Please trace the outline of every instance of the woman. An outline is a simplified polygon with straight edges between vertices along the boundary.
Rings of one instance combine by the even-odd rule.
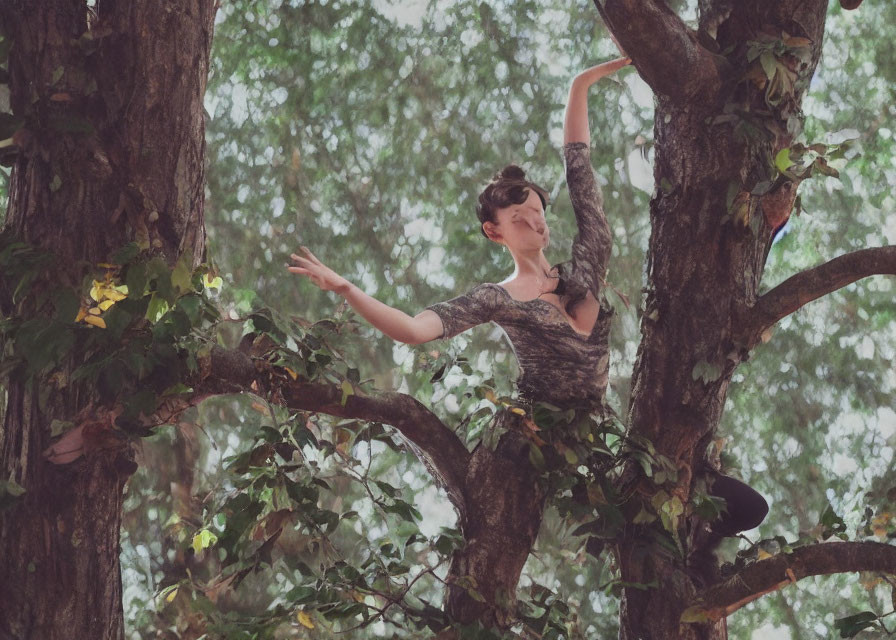
[[[591,84],[631,62],[625,57],[590,68],[572,80],[564,123],[564,150],[570,194],[579,227],[570,262],[551,268],[543,252],[550,239],[544,215],[548,193],[525,178],[523,170],[513,164],[500,171],[480,195],[477,210],[484,236],[506,247],[516,264],[513,274],[499,284],[482,284],[463,296],[431,306],[413,317],[376,300],[321,263],[305,246],[302,255],[292,254],[291,272],[307,276],[318,287],[338,293],[363,317],[392,339],[413,345],[439,338],[449,338],[477,324],[494,320],[507,331],[523,372],[516,383],[524,400],[542,400],[563,407],[601,404],[606,388],[609,361],[607,339],[611,310],[601,301],[601,281],[605,275],[611,246],[610,232],[590,163],[590,135],[587,114],[587,92]]]
[[[548,193],[525,178],[525,172],[513,164],[502,169],[480,195],[477,208],[482,234],[507,248],[514,261],[515,271],[503,282],[481,284],[462,296],[432,305],[413,317],[377,301],[321,263],[305,246],[302,256],[292,254],[291,272],[307,276],[318,287],[338,293],[371,324],[395,340],[411,344],[451,337],[473,326],[493,320],[507,332],[521,369],[516,385],[523,403],[545,402],[563,408],[603,414],[609,364],[608,334],[612,310],[601,293],[611,249],[611,236],[590,161],[590,134],[587,113],[587,89],[598,80],[631,62],[625,57],[590,68],[576,76],[570,88],[564,123],[564,150],[567,183],[578,227],[570,261],[551,267],[544,256],[550,233],[544,216]],[[736,516],[727,515],[712,528],[726,536],[759,525],[768,508],[760,495],[739,481],[720,475],[714,493],[738,505]]]

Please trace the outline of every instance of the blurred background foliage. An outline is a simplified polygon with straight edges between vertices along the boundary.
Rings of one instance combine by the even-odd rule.
[[[463,418],[489,406],[478,384],[509,394],[516,364],[501,332],[485,325],[452,340],[412,348],[395,344],[347,313],[335,298],[285,270],[289,254],[302,245],[369,293],[412,314],[485,281],[500,281],[513,269],[510,257],[480,235],[474,209],[476,194],[496,170],[513,161],[552,193],[550,262],[564,261],[575,229],[562,169],[562,118],[568,84],[577,72],[616,54],[590,1],[334,1],[232,0],[222,3],[217,20],[207,106],[209,256],[226,282],[219,299],[226,318],[221,340],[235,344],[251,311],[267,306],[300,325],[334,318],[329,346],[378,389],[398,389],[415,395],[451,425],[474,430]],[[408,596],[439,607],[455,513],[415,458],[383,436],[348,437],[334,420],[313,418],[305,426],[332,445],[327,455],[312,447],[302,449],[319,485],[318,508],[344,515],[326,536],[313,524],[291,523],[237,589],[217,576],[227,547],[199,534],[226,536],[222,506],[247,488],[231,458],[257,450],[260,431],[298,419],[246,396],[208,400],[192,417],[142,443],[141,468],[128,484],[121,553],[129,638],[247,637],[265,627],[265,637],[352,638],[416,637],[397,607],[371,626],[341,634],[312,606],[327,596],[310,584],[302,569],[360,563],[389,545],[405,547],[392,586],[411,585]],[[869,505],[877,518],[891,508],[896,439],[893,280],[876,276],[848,287],[786,319],[734,378],[720,435],[725,461],[771,502],[771,514],[751,539],[812,532],[829,501],[854,532]],[[805,142],[834,141],[857,133],[861,152],[835,179],[812,179],[801,186],[804,213],[789,222],[770,253],[765,287],[846,251],[896,242],[893,118],[896,62],[888,31],[896,24],[896,5],[868,2],[857,12],[844,12],[832,1],[822,62],[804,104]],[[591,89],[592,163],[603,187],[614,240],[609,281],[631,304],[610,293],[615,308],[610,402],[624,411],[637,344],[651,180],[653,95],[631,68]],[[572,526],[549,511],[521,582],[522,593],[543,584],[569,606],[569,638],[615,637],[617,606],[610,570],[586,556]],[[862,609],[889,612],[889,591],[871,577],[848,575],[803,582],[748,606],[730,618],[730,638],[830,638],[834,619]],[[389,491],[420,513],[382,510]],[[729,561],[747,541],[732,540],[721,553]],[[681,3],[678,10],[693,21],[694,3]],[[372,478],[394,489],[370,491]]]

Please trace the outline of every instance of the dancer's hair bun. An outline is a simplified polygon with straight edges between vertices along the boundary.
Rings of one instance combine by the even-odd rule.
[[[525,172],[519,165],[511,164],[506,166],[494,175],[493,182],[511,180],[525,180]]]

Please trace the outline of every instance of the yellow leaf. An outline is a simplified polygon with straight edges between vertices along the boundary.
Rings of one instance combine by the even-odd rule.
[[[93,315],[86,315],[83,321],[94,326],[105,329],[106,325],[103,319],[97,316]]]
[[[297,618],[298,622],[307,628],[314,629],[315,627],[311,620],[310,616],[304,611],[297,611]]]
[[[769,558],[770,558],[774,555],[770,553],[761,548],[758,551],[758,556],[757,556],[759,560],[763,560]]]
[[[288,367],[284,367],[284,368],[292,378],[294,380],[298,379],[297,378],[297,374],[295,371]]]
[[[111,299],[107,299],[99,303],[99,308],[103,311],[105,311],[115,304],[115,301]]]
[[[196,554],[198,554],[204,549],[209,547],[217,542],[217,535],[206,529],[202,529],[193,536],[192,541],[192,546]]]
[[[526,415],[525,410],[519,407],[511,407],[510,411],[518,415],[522,416]]]
[[[215,289],[220,290],[222,286],[223,282],[222,278],[219,276],[212,278],[210,273],[206,273],[203,277],[203,282],[205,287],[211,289]]]
[[[86,307],[82,306],[81,306],[76,317],[75,322],[79,322],[83,319],[84,319],[87,313],[87,311]]]
[[[351,594],[354,600],[360,603],[364,603],[365,601],[364,596],[356,591],[352,591]]]
[[[90,314],[97,315],[101,315],[101,310],[97,307],[93,307],[88,310],[89,315]]]
[[[92,288],[90,292],[90,295],[93,300],[97,301],[101,300],[100,299],[99,295],[102,288],[102,284],[98,281],[94,280]]]
[[[488,389],[490,390],[486,390],[485,394],[484,394],[486,399],[495,404],[497,404],[498,403],[497,398],[495,394],[492,390]]]
[[[176,597],[178,593],[178,588],[174,588],[165,598],[166,603],[171,603]]]
[[[105,288],[102,292],[105,299],[109,299],[115,301],[119,301],[124,299],[127,297],[126,293],[122,293],[118,291],[114,288]]]

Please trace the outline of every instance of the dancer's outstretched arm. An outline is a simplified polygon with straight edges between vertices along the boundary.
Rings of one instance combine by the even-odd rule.
[[[389,306],[372,297],[325,265],[306,247],[301,247],[304,256],[290,254],[294,264],[287,269],[291,272],[307,276],[315,285],[325,291],[332,291],[344,297],[354,310],[367,320],[373,326],[394,340],[408,344],[420,344],[440,337],[443,332],[442,321],[434,311],[427,309],[413,317],[400,310]]]

